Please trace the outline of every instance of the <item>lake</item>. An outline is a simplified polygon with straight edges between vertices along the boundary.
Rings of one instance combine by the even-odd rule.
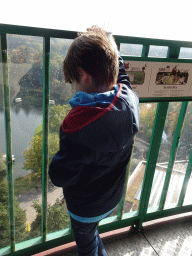
[[[30,172],[25,170],[24,171],[23,166],[24,158],[22,154],[25,149],[30,146],[31,137],[34,136],[35,131],[37,127],[41,124],[43,119],[42,112],[41,110],[33,109],[32,108],[29,112],[24,109],[19,107],[20,108],[16,107],[18,108],[11,109],[11,124],[12,146],[12,153],[15,157],[15,161],[13,165],[13,177],[14,179],[20,176],[24,176]],[[6,154],[5,137],[4,114],[1,110],[0,115],[0,134],[1,132],[0,141],[0,149],[3,154]]]

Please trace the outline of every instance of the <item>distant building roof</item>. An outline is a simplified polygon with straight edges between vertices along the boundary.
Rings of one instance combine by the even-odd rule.
[[[165,208],[169,208],[170,205],[178,202],[179,197],[183,182],[187,166],[187,159],[182,161],[176,161],[173,167],[172,173],[166,200],[165,204]],[[136,168],[132,174],[128,182],[126,197],[126,201],[128,201],[134,205],[134,209],[138,206],[141,194],[146,164],[146,161],[141,161]],[[163,187],[167,169],[168,163],[158,163],[156,167],[149,202],[149,208],[153,207],[157,207],[159,204]],[[192,178],[191,178],[188,185],[184,202],[184,205],[191,204],[192,202],[191,194],[192,186]]]

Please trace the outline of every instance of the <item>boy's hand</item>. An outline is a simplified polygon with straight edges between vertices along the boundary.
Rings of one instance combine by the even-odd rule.
[[[87,28],[87,31],[101,31],[102,29],[96,25],[94,25],[90,28]]]
[[[90,28],[87,28],[87,31],[100,31],[105,32],[107,36],[109,36],[113,34],[110,32],[104,31],[103,29],[96,25],[94,25]]]

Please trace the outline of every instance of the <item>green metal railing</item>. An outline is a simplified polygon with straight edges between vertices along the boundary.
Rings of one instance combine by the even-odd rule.
[[[9,198],[10,246],[0,249],[0,255],[30,255],[73,241],[74,239],[70,225],[69,228],[48,234],[47,229],[47,202],[48,180],[48,129],[49,91],[49,74],[50,52],[50,38],[56,38],[73,39],[77,36],[77,32],[66,31],[19,26],[0,24],[3,84],[4,94],[4,108],[5,122],[6,144],[6,151],[7,159],[6,158]],[[15,243],[15,227],[14,204],[13,174],[12,155],[11,132],[10,103],[10,98],[8,74],[7,49],[7,34],[12,34],[44,37],[43,46],[44,62],[43,66],[44,72],[43,99],[43,154],[42,195],[42,219],[41,236],[30,240],[19,243]],[[116,216],[109,217],[101,221],[98,228],[101,233],[125,227],[132,225],[136,225],[138,229],[141,229],[143,223],[147,221],[187,212],[192,211],[192,205],[183,205],[186,190],[190,177],[192,168],[192,150],[190,156],[178,202],[170,209],[164,208],[166,198],[176,154],[189,101],[192,101],[192,96],[184,97],[140,98],[140,103],[158,102],[154,123],[144,177],[139,207],[137,211],[127,213],[123,213],[126,191],[125,191]],[[169,102],[175,102],[177,101],[182,103],[172,146],[167,170],[159,206],[155,210],[151,211],[148,207],[156,165],[158,157],[169,104]],[[187,63],[192,63],[192,59],[179,59],[179,54],[181,47],[185,47],[192,48],[192,42],[188,42],[163,40],[131,37],[121,36],[114,36],[118,46],[122,43],[133,44],[139,44],[143,46],[141,57],[123,56],[124,60],[160,62]],[[163,46],[168,46],[167,58],[156,58],[148,57],[150,45]],[[127,177],[126,186],[128,181],[130,164],[127,166]]]

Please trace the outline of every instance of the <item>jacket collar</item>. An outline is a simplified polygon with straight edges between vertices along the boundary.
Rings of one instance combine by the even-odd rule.
[[[111,104],[111,103],[115,97],[119,89],[119,86],[117,85],[113,87],[113,90],[101,93],[88,93],[81,91],[77,92],[69,101],[70,106],[73,108],[77,106],[90,106],[94,107],[95,106],[99,103],[99,104],[103,104],[107,106],[107,105]]]

